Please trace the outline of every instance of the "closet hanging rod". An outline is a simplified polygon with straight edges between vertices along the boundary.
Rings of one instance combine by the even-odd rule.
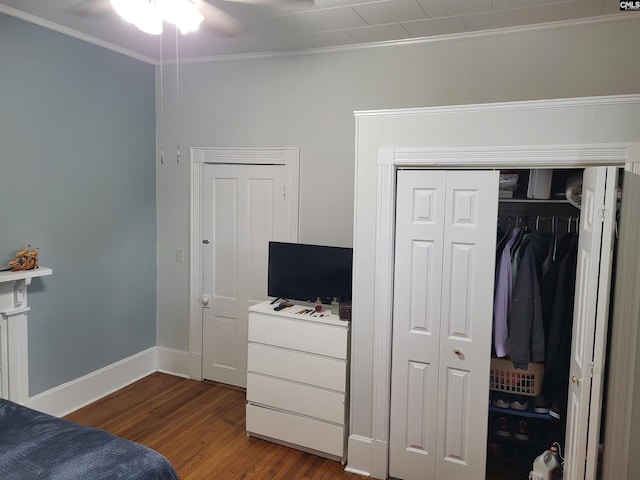
[[[539,225],[541,221],[546,222],[552,222],[552,228],[554,222],[567,222],[567,232],[572,232],[572,226],[575,222],[575,229],[577,232],[579,223],[580,217],[554,217],[556,216],[549,217],[535,216],[535,226],[536,230],[539,230]],[[498,221],[505,220],[509,223],[509,227],[513,222],[514,226],[519,226],[522,221],[526,222],[526,221],[532,217],[529,216],[498,216]]]
[[[575,230],[577,231],[578,229],[580,217],[554,217],[556,216],[550,217],[544,217],[536,216],[536,230],[539,230],[539,221],[563,222],[567,222],[567,232],[570,233],[573,222],[575,222]]]
[[[554,220],[566,222],[573,222],[580,217],[547,217],[535,216],[536,222],[543,221],[552,221]],[[498,216],[498,220],[507,220],[514,221],[518,220],[518,221],[532,218],[529,216]]]
[[[499,216],[497,217],[498,221],[505,220],[510,224],[512,222],[517,226],[524,222],[526,223],[529,220],[530,216],[526,215],[517,215],[515,216]]]
[[[531,216],[529,215],[517,215],[513,216],[500,216],[496,217],[500,220],[500,219],[507,220],[527,220],[531,218]]]

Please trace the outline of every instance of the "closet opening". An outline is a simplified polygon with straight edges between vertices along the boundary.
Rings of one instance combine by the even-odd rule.
[[[582,180],[584,169],[501,170],[496,239],[496,252],[488,417],[487,460],[486,478],[493,480],[514,480],[528,478],[536,459],[555,444],[559,449],[558,463],[568,454],[565,449],[572,352],[572,334],[575,303],[578,247],[582,209]],[[621,170],[618,174],[617,206],[620,205]],[[602,418],[606,412],[603,404]],[[550,476],[541,478],[561,478]]]

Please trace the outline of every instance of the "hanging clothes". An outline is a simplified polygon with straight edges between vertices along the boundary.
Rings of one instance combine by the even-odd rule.
[[[493,320],[494,342],[495,353],[498,358],[508,356],[510,351],[509,344],[508,315],[511,307],[512,293],[511,249],[516,242],[521,232],[521,228],[514,228],[507,234],[507,238],[498,257],[494,296]]]
[[[549,326],[549,330],[546,349],[545,368],[545,393],[549,399],[560,399],[560,405],[566,405],[567,387],[567,380],[569,376],[573,319],[577,256],[578,248],[578,237],[574,234],[567,234],[568,240],[568,248],[563,257],[559,259],[557,283]]]
[[[545,361],[548,354],[552,316],[554,311],[554,303],[556,299],[558,284],[558,276],[560,264],[571,248],[576,236],[575,234],[566,234],[559,240],[556,255],[556,260],[551,263],[546,273],[543,271],[541,290],[542,301],[543,321],[546,343],[546,348],[547,352],[545,356]],[[565,289],[565,285],[561,285],[561,289]]]
[[[512,249],[512,288],[515,288],[515,286],[518,274],[521,258],[524,251],[525,250],[529,240],[529,232],[527,228],[523,227],[520,232]]]
[[[549,247],[550,235],[537,232],[527,235],[522,244],[517,276],[512,299],[512,306],[509,318],[509,340],[511,351],[511,358],[515,368],[527,370],[529,362],[543,362],[545,358],[545,340],[542,311],[541,290],[542,263],[546,257]]]
[[[555,261],[557,253],[557,244],[558,240],[557,225],[557,221],[556,217],[551,218],[552,224],[552,232],[547,255],[545,259],[543,260],[541,272],[542,272],[542,280],[544,283],[544,278],[547,273]]]

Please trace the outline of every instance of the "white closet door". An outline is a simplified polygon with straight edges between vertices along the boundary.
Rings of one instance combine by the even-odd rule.
[[[447,198],[445,212],[445,232],[443,254],[442,300],[439,362],[438,433],[436,480],[485,479],[488,395],[492,331],[493,298],[497,220],[499,171],[454,171],[447,174]]]
[[[404,479],[483,479],[485,474],[485,448],[487,428],[487,407],[497,209],[498,172],[399,171],[397,186],[391,413],[389,475]]]
[[[445,171],[399,171],[397,181],[394,302],[392,350],[389,474],[393,477],[409,480],[435,478],[438,368],[442,287],[442,276],[446,175]]]
[[[565,464],[564,478],[584,480],[586,469],[591,473],[585,478],[596,479],[597,444],[589,445],[590,456],[586,459],[588,435],[593,444],[598,441],[602,393],[600,387],[592,391],[593,367],[599,377],[604,366],[606,347],[606,327],[608,322],[612,252],[612,239],[616,205],[617,173],[616,167],[585,168],[583,176],[582,196],[574,310],[567,418]],[[600,334],[595,335],[597,328]]]

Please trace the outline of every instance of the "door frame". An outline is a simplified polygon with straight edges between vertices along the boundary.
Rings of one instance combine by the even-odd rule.
[[[252,148],[248,147],[232,148],[226,147],[190,147],[190,236],[189,240],[190,252],[189,297],[189,361],[188,370],[190,379],[203,380],[202,347],[203,332],[201,299],[202,295],[202,273],[201,228],[202,214],[201,210],[203,171],[206,164],[253,165],[285,165],[289,170],[289,180],[287,196],[291,205],[292,218],[290,238],[298,239],[299,199],[299,165],[300,149],[295,147]]]
[[[630,448],[630,440],[633,427],[632,423],[634,392],[636,373],[636,362],[628,359],[637,359],[638,322],[620,320],[640,318],[640,263],[637,259],[637,253],[640,248],[640,240],[637,210],[622,208],[620,223],[630,226],[620,230],[617,257],[628,261],[617,261],[616,283],[614,289],[612,318],[614,322],[609,333],[611,345],[616,347],[610,349],[608,361],[608,386],[606,402],[615,408],[608,408],[605,424],[605,434],[604,443],[608,447],[604,449],[602,478],[626,478],[630,472],[627,471],[633,453]],[[634,163],[626,165],[623,189],[626,201],[633,205],[640,204],[640,188],[636,187],[640,174],[640,164]],[[640,143],[630,143],[629,149],[631,159],[640,158]]]
[[[372,422],[372,441],[371,446],[372,472],[385,472],[385,479],[388,475],[391,369],[391,345],[392,337],[394,257],[396,170],[400,168],[451,169],[483,169],[580,168],[603,166],[624,167],[628,160],[629,143],[593,144],[502,146],[411,148],[383,147],[378,149],[377,200],[377,215],[375,257],[373,329]]]

